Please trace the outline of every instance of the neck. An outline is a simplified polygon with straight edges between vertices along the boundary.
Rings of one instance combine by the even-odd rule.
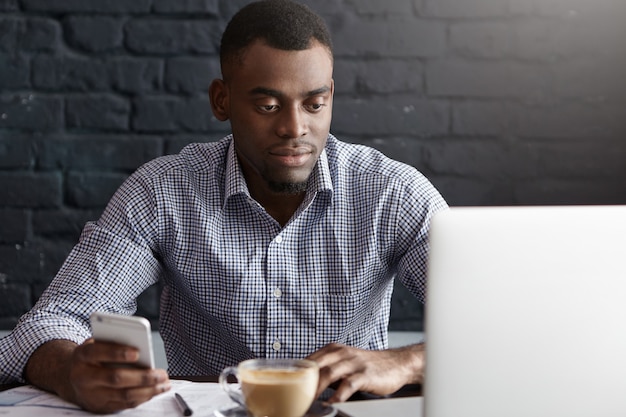
[[[249,175],[244,164],[243,171],[251,197],[259,203],[266,211],[270,215],[283,227],[294,214],[304,199],[306,192],[304,192],[294,194],[278,192],[272,190],[266,181],[259,176],[255,175]]]
[[[282,226],[284,226],[291,219],[303,200],[305,193],[293,195],[283,194],[275,194],[274,196],[265,194],[258,196],[252,195],[255,200],[264,207],[267,213],[271,216]]]

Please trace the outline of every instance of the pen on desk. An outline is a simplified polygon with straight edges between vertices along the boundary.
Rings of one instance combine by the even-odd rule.
[[[194,413],[193,412],[189,406],[185,401],[180,394],[176,393],[175,394],[175,399],[181,411],[184,416],[190,416]]]

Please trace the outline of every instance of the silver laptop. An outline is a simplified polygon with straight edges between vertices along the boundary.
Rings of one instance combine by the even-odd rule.
[[[626,416],[626,206],[561,206],[557,207],[513,207],[453,208],[436,216],[432,225],[425,326],[427,359],[424,392],[424,417],[555,417]]]

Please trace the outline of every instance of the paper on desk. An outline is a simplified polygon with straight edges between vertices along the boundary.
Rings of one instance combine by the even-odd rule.
[[[422,417],[423,413],[423,397],[408,397],[404,398],[390,398],[339,403],[332,404],[339,412],[338,416],[353,417],[386,416],[403,416]]]
[[[182,414],[174,398],[174,393],[178,392],[185,400],[193,411],[193,417],[214,417],[214,410],[235,405],[216,383],[202,383],[187,381],[171,380],[172,389],[135,408],[108,415],[118,417],[177,416]],[[23,417],[30,417],[45,412],[46,417],[65,416],[92,416],[93,414],[85,411],[73,404],[62,400],[57,396],[28,385],[0,392],[0,416]]]

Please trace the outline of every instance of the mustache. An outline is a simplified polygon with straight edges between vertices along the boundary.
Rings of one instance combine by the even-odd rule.
[[[275,154],[294,154],[294,155],[312,152],[313,154],[318,150],[316,145],[305,140],[298,139],[293,141],[285,142],[271,146],[266,150],[270,153]]]

